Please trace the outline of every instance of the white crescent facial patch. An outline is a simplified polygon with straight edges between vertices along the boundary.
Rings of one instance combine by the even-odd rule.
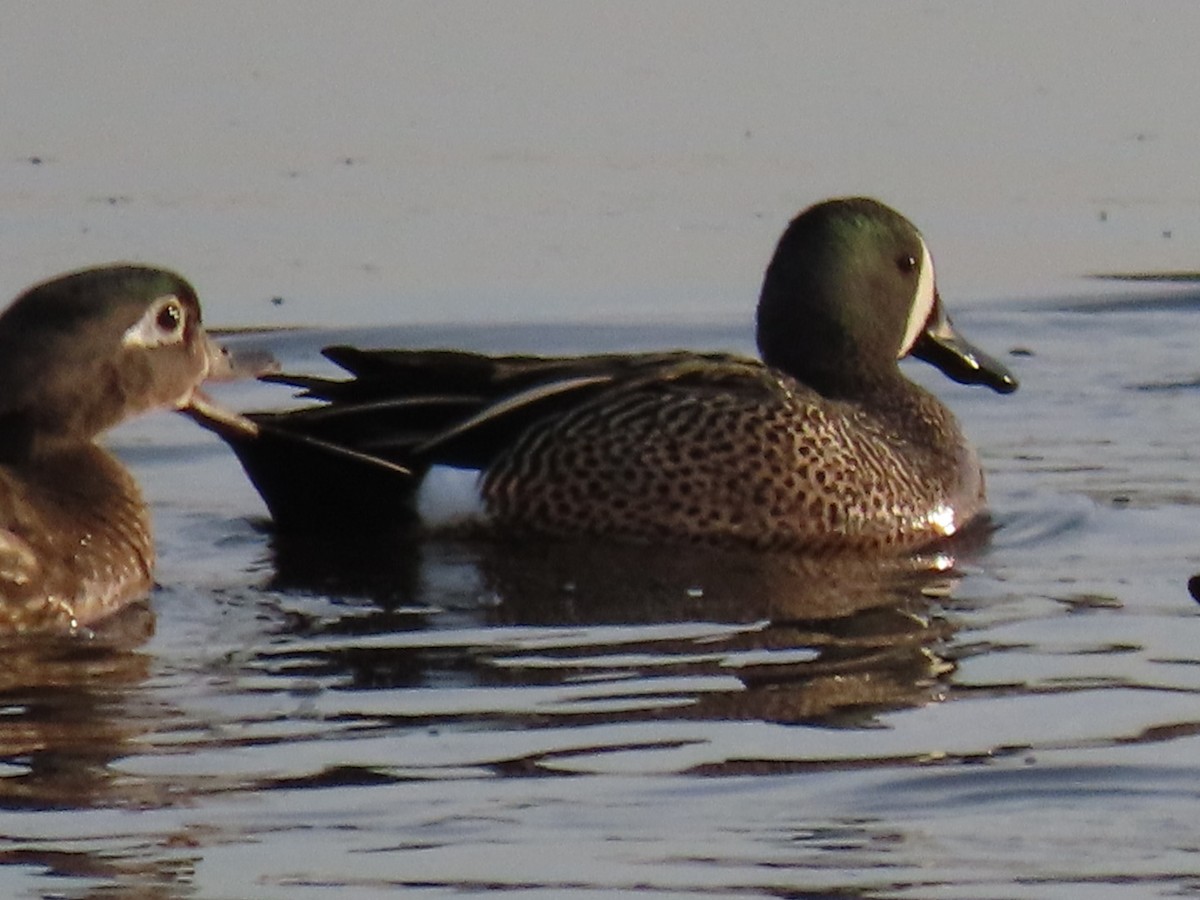
[[[908,354],[927,323],[933,309],[936,298],[934,270],[931,257],[923,238],[920,238],[921,254],[918,283],[897,358],[903,358]]]

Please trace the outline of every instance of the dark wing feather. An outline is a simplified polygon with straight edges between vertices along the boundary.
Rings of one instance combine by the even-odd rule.
[[[293,386],[320,403],[290,411],[246,414],[255,426],[254,433],[192,416],[230,443],[281,528],[294,529],[404,525],[415,521],[411,499],[427,467],[437,464],[483,469],[535,422],[568,412],[610,390],[623,386],[696,378],[710,382],[731,367],[741,372],[757,363],[724,354],[697,354],[683,351],[562,357],[496,356],[449,350],[364,350],[336,345],[322,352],[351,375],[347,380],[271,373],[264,380]]]

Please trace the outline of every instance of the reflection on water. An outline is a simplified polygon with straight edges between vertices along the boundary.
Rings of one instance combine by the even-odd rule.
[[[951,629],[930,610],[929,596],[947,591],[946,555],[886,564],[855,559],[822,561],[752,553],[686,550],[664,554],[659,549],[562,542],[522,545],[501,542],[410,544],[405,547],[312,547],[313,539],[275,536],[276,586],[374,601],[366,613],[359,603],[325,609],[320,616],[289,616],[287,629],[305,638],[264,654],[258,661],[272,672],[333,678],[339,687],[415,687],[453,684],[459,691],[537,685],[539,699],[531,708],[518,691],[507,709],[501,692],[487,714],[519,728],[544,724],[671,719],[755,719],[778,722],[852,721],[875,711],[927,702],[939,676],[951,668],[934,653]]]
[[[966,323],[991,346],[1019,333],[1025,396],[1005,405],[931,379],[982,449],[996,529],[981,529],[939,555],[889,564],[725,552],[445,539],[347,542],[272,535],[255,494],[224,447],[181,418],[155,417],[118,432],[115,446],[153,500],[161,562],[155,596],[91,638],[5,645],[0,709],[0,896],[276,897],[474,894],[501,888],[531,896],[1092,896],[1098,885],[1120,892],[1135,874],[1147,894],[1195,890],[1189,853],[1200,720],[1196,609],[1184,585],[1200,565],[1192,447],[1200,444],[1190,306],[1124,302],[1069,310],[1059,303]],[[740,332],[608,329],[532,329],[526,345],[549,351],[671,344],[744,350]],[[444,329],[432,343],[523,350],[520,332]],[[264,342],[293,369],[336,334],[269,335]],[[224,399],[241,408],[271,405],[278,387],[236,385]],[[1125,349],[1096,363],[1088,350],[1117,333]],[[425,332],[373,334],[376,343],[424,343]]]
[[[0,756],[7,764],[0,786],[0,808],[74,808],[134,802],[134,797],[124,795],[108,767],[141,733],[129,708],[128,688],[146,680],[151,659],[136,649],[153,633],[154,618],[148,603],[130,605],[84,640],[49,636],[28,640],[6,639],[1,649],[5,663],[0,678]]]
[[[691,756],[709,723],[744,721],[864,727],[881,712],[928,703],[939,695],[953,666],[938,654],[954,630],[934,606],[953,584],[945,554],[887,564],[712,551],[664,555],[655,549],[560,543],[535,546],[463,541],[346,543],[274,535],[269,543],[269,574],[249,611],[261,630],[254,645],[163,662],[146,651],[155,620],[147,605],[136,606],[90,638],[8,646],[2,686],[0,809],[36,816],[6,821],[16,846],[0,852],[0,862],[49,872],[68,882],[109,881],[155,889],[145,896],[181,896],[199,849],[263,836],[149,822],[146,828],[85,836],[60,834],[54,811],[171,811],[231,795],[376,788],[432,778],[513,777],[590,768],[588,758],[667,751],[671,768],[703,774],[763,772],[805,759],[755,755],[752,745]],[[191,664],[188,680],[180,681],[178,667]]]

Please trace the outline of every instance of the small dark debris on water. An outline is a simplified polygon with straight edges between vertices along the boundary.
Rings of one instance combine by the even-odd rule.
[[[1108,218],[1108,214],[1106,210],[1101,210],[1098,215],[1099,221],[1102,222],[1107,222]]]
[[[1187,284],[1200,283],[1200,271],[1176,270],[1178,271],[1157,271],[1094,273],[1084,276],[1092,279],[1130,282],[1169,283],[1182,283]],[[1130,298],[1126,303],[1137,303],[1136,307],[1125,306],[1127,308],[1144,308],[1145,302],[1142,298]],[[1156,307],[1161,308],[1166,308],[1161,301],[1156,301]],[[1112,303],[1105,301],[1105,308],[1114,308]],[[1191,308],[1194,304],[1190,302],[1186,308]],[[1075,311],[1079,311],[1084,308],[1077,306]]]
[[[1200,602],[1200,572],[1188,578],[1187,586],[1189,593],[1195,601]]]
[[[273,306],[282,306],[285,301],[284,297],[276,295],[276,296],[271,297],[270,302]]]
[[[1173,232],[1170,230],[1164,230],[1162,233],[1162,237],[1165,239],[1171,239],[1173,236]]]
[[[1032,357],[1036,355],[1033,350],[1027,347],[1016,347],[1010,348],[1009,353],[1010,356],[1019,357]]]
[[[43,158],[39,156],[35,155],[29,157],[28,160],[29,163],[35,166],[43,164]]]
[[[1192,378],[1192,379],[1168,381],[1152,382],[1136,384],[1130,386],[1131,390],[1147,392],[1172,391],[1194,389],[1200,387],[1200,378]]]
[[[1119,609],[1121,605],[1120,601],[1113,597],[1105,595],[1090,593],[1082,593],[1056,599],[1065,606],[1069,612],[1084,612],[1092,610]],[[1134,650],[1133,645],[1126,645],[1124,649]]]

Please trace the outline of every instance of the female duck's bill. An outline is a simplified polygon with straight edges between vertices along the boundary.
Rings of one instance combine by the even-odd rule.
[[[198,387],[205,379],[231,376],[229,356],[206,335],[196,294],[184,278],[161,269],[131,265],[112,265],[68,274],[30,288],[0,314],[0,633],[71,630],[94,623],[147,594],[151,586],[154,552],[147,510],[132,476],[94,441],[103,431],[136,414],[155,409],[185,410],[206,402]]]
[[[504,535],[595,536],[640,542],[706,543],[812,551],[905,552],[954,533],[984,509],[983,475],[976,455],[947,407],[902,375],[896,360],[909,354],[929,362],[955,380],[1011,393],[1017,382],[1004,366],[965,341],[952,328],[936,288],[931,257],[920,232],[900,214],[873,199],[847,198],[817,203],[792,220],[768,266],[756,315],[760,361],[717,353],[674,352],[567,357],[494,357],[450,351],[370,351],[329,347],[325,354],[354,376],[344,381],[282,375],[272,379],[301,387],[321,404],[286,413],[250,415],[254,429],[193,415],[231,443],[282,529],[342,531],[412,526],[424,504],[416,499],[428,471],[444,466],[478,471],[480,499],[489,527]]]

